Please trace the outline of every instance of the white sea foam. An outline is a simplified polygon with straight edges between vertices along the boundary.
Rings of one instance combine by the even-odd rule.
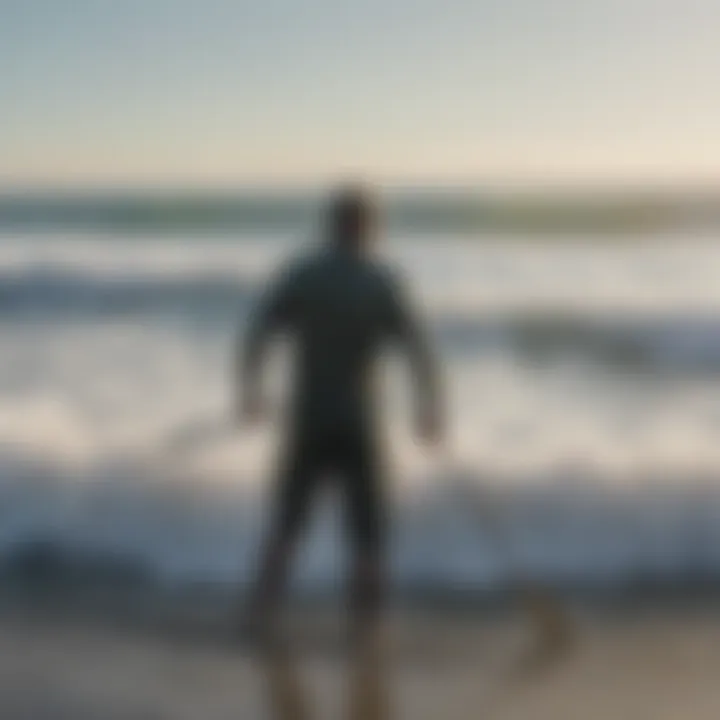
[[[720,387],[716,382],[720,364],[720,245],[706,240],[663,237],[654,242],[539,243],[405,238],[392,241],[388,252],[404,269],[429,315],[444,358],[452,409],[452,463],[435,463],[414,446],[409,433],[407,388],[395,366],[387,378],[390,422],[395,443],[393,572],[398,583],[485,587],[508,577],[512,566],[481,510],[466,501],[456,481],[458,463],[477,489],[501,499],[498,512],[515,553],[535,573],[587,582],[625,583],[639,576],[681,581],[689,575],[720,576],[717,528],[720,514]],[[129,557],[169,580],[247,580],[266,510],[267,475],[273,450],[273,432],[224,432],[224,419],[232,416],[231,358],[235,340],[256,290],[277,261],[296,246],[282,239],[72,238],[25,236],[0,240],[0,554],[7,560],[29,543],[40,541],[65,550]],[[330,583],[340,568],[339,528],[325,507],[304,556],[306,583]]]

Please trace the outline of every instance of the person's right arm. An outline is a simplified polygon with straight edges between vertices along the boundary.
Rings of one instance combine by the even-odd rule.
[[[263,414],[262,372],[269,342],[279,332],[289,329],[296,300],[298,281],[297,268],[291,267],[269,284],[251,316],[248,327],[237,353],[237,379],[240,385],[238,395],[239,401],[238,414],[246,420],[257,421]]]

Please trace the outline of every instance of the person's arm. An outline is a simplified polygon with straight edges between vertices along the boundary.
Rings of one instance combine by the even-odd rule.
[[[390,287],[389,317],[391,334],[400,344],[409,361],[415,388],[416,428],[420,438],[427,442],[436,443],[443,439],[445,424],[441,383],[439,365],[434,352],[426,324],[409,298],[406,290],[398,280],[394,278]]]
[[[247,330],[240,343],[237,355],[237,379],[239,383],[238,395],[239,405],[237,411],[240,416],[251,421],[257,420],[263,415],[262,371],[269,342],[277,333],[287,329],[291,320],[297,283],[296,272],[291,268],[269,284],[251,316]]]

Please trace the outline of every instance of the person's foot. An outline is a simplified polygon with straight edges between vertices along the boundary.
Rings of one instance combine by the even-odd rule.
[[[384,636],[382,623],[378,617],[365,617],[355,618],[351,620],[348,630],[348,640],[349,650],[355,654],[368,655],[374,655],[381,652]]]
[[[235,622],[232,632],[232,639],[235,644],[252,647],[258,649],[266,649],[272,647],[277,641],[279,634],[275,615],[265,610],[250,609]]]

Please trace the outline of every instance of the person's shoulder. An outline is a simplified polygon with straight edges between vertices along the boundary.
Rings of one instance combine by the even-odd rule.
[[[405,284],[404,274],[401,268],[387,260],[374,259],[369,262],[370,271],[378,284],[382,286],[384,290],[394,293]]]
[[[286,259],[280,266],[279,275],[285,282],[294,283],[301,282],[319,266],[319,260],[317,253],[305,251],[297,253]]]

